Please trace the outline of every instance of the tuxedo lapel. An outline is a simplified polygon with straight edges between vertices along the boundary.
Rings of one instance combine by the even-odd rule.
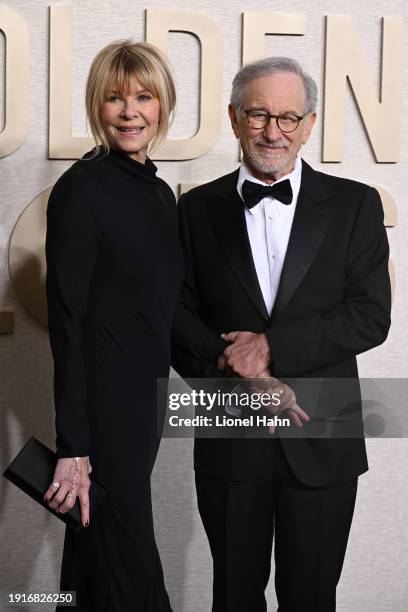
[[[264,300],[257,276],[248,235],[245,217],[244,204],[237,191],[238,171],[234,173],[227,175],[219,185],[209,205],[209,212],[212,224],[220,246],[234,273],[256,308],[266,321],[270,318]]]
[[[317,173],[309,165],[302,161],[302,174],[301,185],[288,246],[284,263],[278,292],[273,311],[273,315],[279,313],[287,304],[293,295],[313,261],[319,249],[331,218],[331,212],[327,202],[330,197]]]

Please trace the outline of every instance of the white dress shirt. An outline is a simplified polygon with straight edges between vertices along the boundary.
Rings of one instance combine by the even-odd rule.
[[[293,171],[277,180],[274,185],[286,179],[290,180],[293,196],[291,205],[286,205],[272,197],[268,196],[262,199],[257,205],[250,209],[245,206],[245,215],[249,239],[256,271],[266,307],[269,314],[271,314],[277,293],[288,244],[301,183],[302,163],[300,157],[297,157]],[[268,185],[253,176],[246,165],[242,163],[240,168],[237,186],[238,193],[242,199],[242,186],[245,179],[263,185]]]

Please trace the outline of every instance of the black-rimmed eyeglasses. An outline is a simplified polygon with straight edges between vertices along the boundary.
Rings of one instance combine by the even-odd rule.
[[[248,123],[251,128],[258,129],[264,129],[269,123],[271,119],[276,119],[277,125],[280,131],[287,133],[295,131],[300,123],[306,115],[300,116],[290,113],[279,115],[274,115],[262,110],[243,110],[247,116]]]

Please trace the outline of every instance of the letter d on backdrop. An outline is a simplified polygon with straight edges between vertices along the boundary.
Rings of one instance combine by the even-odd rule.
[[[206,15],[192,11],[170,10],[146,10],[146,41],[158,47],[166,54],[167,48],[168,31],[186,32],[194,34],[199,40],[201,47],[201,69],[199,119],[199,129],[192,137],[185,139],[168,139],[155,151],[153,156],[155,160],[179,160],[194,159],[210,151],[215,145],[219,137],[221,128],[221,119],[223,115],[222,81],[223,65],[222,61],[223,53],[223,47],[221,33],[214,21]]]

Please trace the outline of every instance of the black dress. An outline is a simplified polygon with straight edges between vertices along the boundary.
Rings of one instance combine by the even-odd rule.
[[[83,612],[169,612],[171,608],[165,588],[160,560],[154,537],[151,501],[150,478],[158,449],[161,423],[156,404],[156,381],[169,375],[171,326],[183,274],[183,261],[178,236],[175,197],[167,184],[156,176],[156,167],[148,158],[144,165],[112,149],[109,155],[93,159],[88,155],[74,164],[57,182],[49,198],[46,246],[49,332],[54,361],[54,382],[58,457],[90,456],[92,475],[107,491],[107,497],[92,519],[89,527],[76,532],[67,526],[65,538],[61,574],[61,590],[77,590],[77,609]]]

